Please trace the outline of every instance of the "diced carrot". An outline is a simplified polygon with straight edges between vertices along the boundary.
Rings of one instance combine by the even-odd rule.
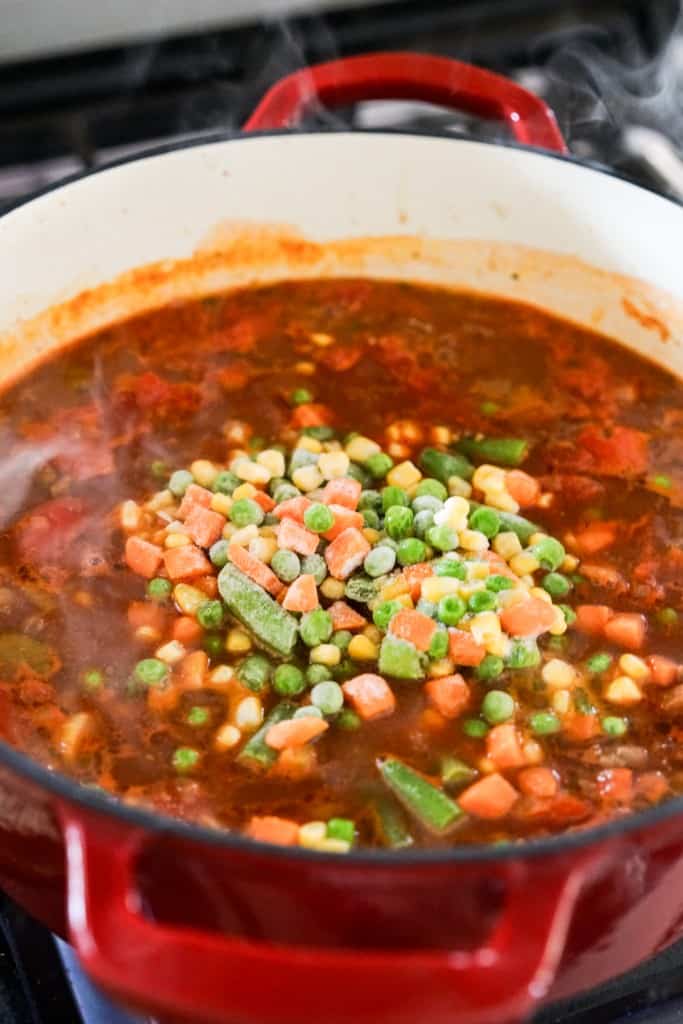
[[[470,694],[468,685],[460,674],[431,678],[425,685],[424,689],[429,700],[446,719],[453,719],[459,717],[469,704]]]
[[[212,492],[205,488],[195,484],[190,484],[185,492],[180,506],[178,512],[178,518],[185,519],[195,507],[209,508],[213,497]]]
[[[541,487],[538,481],[533,477],[523,471],[514,469],[507,472],[505,478],[505,486],[507,491],[510,495],[522,508],[531,506],[536,504],[541,493]]]
[[[192,508],[185,521],[185,526],[190,537],[199,547],[208,548],[212,545],[221,537],[223,529],[226,524],[226,519],[223,515],[198,505]]]
[[[341,477],[329,481],[326,485],[322,493],[322,501],[329,505],[340,505],[352,510],[356,510],[362,489],[361,483],[353,478],[349,477]]]
[[[627,648],[631,650],[638,650],[644,645],[647,623],[645,617],[638,613],[617,613],[605,624],[604,635],[610,642]]]
[[[635,787],[637,793],[649,802],[653,803],[657,803],[666,795],[669,790],[669,784],[665,776],[660,771],[654,771],[641,774],[637,779]]]
[[[294,821],[274,816],[252,816],[246,830],[246,835],[253,839],[258,841],[287,846],[298,845],[299,826]]]
[[[603,605],[579,605],[576,609],[576,628],[583,632],[593,635],[602,635],[607,623],[614,614],[610,607]]]
[[[586,555],[592,555],[612,546],[615,542],[617,530],[614,523],[596,521],[575,534],[575,546],[579,553]]]
[[[515,817],[529,824],[560,827],[575,824],[587,818],[593,809],[590,803],[571,794],[559,791],[555,796],[549,797],[527,796],[521,801],[515,811]]]
[[[340,533],[349,528],[354,528],[362,530],[364,526],[363,516],[359,513],[348,508],[342,505],[332,504],[328,505],[334,516],[333,526],[322,535],[327,540],[334,540]]]
[[[517,582],[518,577],[509,567],[503,558],[495,552],[491,550],[486,550],[477,556],[490,563],[492,573],[496,575],[502,575]]]
[[[493,773],[470,785],[458,798],[458,804],[468,814],[487,820],[494,820],[506,816],[517,801],[519,793],[501,774]]]
[[[187,646],[198,643],[202,636],[202,629],[196,620],[190,616],[180,616],[174,620],[172,627],[172,638],[177,641]]]
[[[386,682],[383,677],[372,673],[364,673],[346,681],[342,686],[345,696],[349,699],[357,713],[364,719],[372,719],[390,714],[395,710],[396,704],[394,693]]]
[[[603,800],[610,802],[623,803],[630,803],[633,797],[633,773],[631,769],[625,768],[615,768],[602,770],[597,776],[598,789]]]
[[[326,609],[332,620],[333,630],[345,630],[352,631],[363,628],[368,624],[366,619],[344,601],[336,601]]]
[[[211,565],[201,549],[192,544],[186,544],[180,547],[168,549],[164,552],[163,558],[168,577],[173,581],[187,579],[208,574],[211,569]]]
[[[136,536],[132,536],[127,539],[125,549],[125,557],[128,567],[135,573],[149,579],[155,576],[162,561],[163,549]]]
[[[282,519],[288,518],[293,520],[301,525],[304,523],[304,515],[306,510],[312,503],[309,499],[302,495],[288,499],[280,503],[273,508],[273,513],[277,518]]]
[[[325,426],[330,424],[332,417],[331,411],[324,404],[309,403],[305,403],[298,406],[293,412],[291,418],[291,423],[293,427],[300,429],[310,427]]]
[[[535,637],[547,631],[555,623],[555,609],[551,604],[539,598],[529,598],[529,599],[507,607],[503,611],[500,616],[501,627],[508,633],[513,636]]]
[[[437,624],[432,618],[421,612],[407,609],[398,612],[390,621],[389,630],[393,635],[411,642],[421,651],[428,651],[434,635],[437,630]]]
[[[273,511],[275,507],[275,502],[271,496],[262,490],[256,490],[251,499],[256,502],[262,509],[266,513]]]
[[[319,607],[319,601],[317,588],[314,575],[308,574],[303,574],[293,581],[288,588],[282,604],[286,610],[296,612],[307,612]]]
[[[666,687],[672,685],[677,681],[679,674],[679,667],[676,662],[668,658],[657,655],[651,655],[646,660],[651,673],[651,682],[656,685]]]
[[[266,733],[265,740],[266,744],[274,749],[281,750],[291,747],[301,746],[320,735],[329,728],[328,723],[319,718],[309,717],[303,717],[296,719],[288,719],[271,726]]]
[[[595,714],[583,713],[574,713],[563,718],[562,728],[563,734],[566,738],[576,742],[582,742],[592,739],[600,733],[600,727],[598,719]]]
[[[498,769],[516,768],[524,765],[526,761],[515,725],[511,723],[505,723],[493,727],[486,736],[487,755]]]
[[[158,714],[167,714],[175,709],[181,700],[183,692],[181,687],[177,685],[172,684],[161,687],[159,686],[152,686],[147,689],[146,703],[148,708],[152,711]]]
[[[160,605],[149,601],[134,601],[129,604],[127,611],[128,622],[135,629],[143,627],[151,627],[159,632],[163,631],[166,621],[166,613]]]
[[[427,578],[433,575],[434,571],[432,563],[426,562],[411,565],[404,568],[402,574],[403,578],[409,586],[411,598],[415,601],[419,600],[422,581]]]
[[[359,530],[352,528],[347,528],[336,539],[329,544],[325,551],[325,558],[331,575],[338,579],[346,579],[357,568],[362,564],[370,549],[370,544]]]
[[[300,525],[290,518],[283,518],[277,528],[277,543],[279,548],[291,550],[303,555],[310,555],[316,552],[319,542],[319,538],[317,534]]]
[[[449,657],[458,665],[475,667],[479,665],[486,655],[486,648],[475,640],[470,633],[452,627],[448,629],[449,639]]]
[[[317,754],[315,748],[310,746],[289,747],[281,752],[271,770],[272,775],[293,780],[299,780],[307,778],[315,773],[318,763]]]
[[[206,674],[208,670],[208,655],[202,650],[197,650],[185,656],[180,664],[177,675],[180,685],[186,689],[201,689],[204,685]]]
[[[433,707],[426,707],[422,712],[418,720],[418,731],[423,732],[439,733],[446,729],[449,725],[449,720],[445,717]]]
[[[233,564],[252,580],[276,597],[283,589],[282,583],[269,567],[250,553],[247,549],[237,545],[229,545],[229,557]]]
[[[217,577],[208,574],[207,576],[199,577],[193,580],[193,586],[205,593],[210,598],[215,598],[218,594],[218,586]]]
[[[522,792],[527,795],[541,797],[552,797],[557,793],[559,786],[557,778],[551,769],[540,765],[536,765],[521,770],[518,775],[517,782]]]

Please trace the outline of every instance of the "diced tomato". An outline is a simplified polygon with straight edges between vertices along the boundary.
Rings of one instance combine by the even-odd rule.
[[[528,796],[551,797],[557,793],[559,786],[557,778],[553,771],[549,768],[541,765],[526,768],[520,771],[517,777],[517,782],[521,791]]]
[[[185,526],[190,537],[199,547],[210,548],[221,536],[227,520],[223,515],[201,506],[195,505],[185,519]]]
[[[486,736],[486,743],[487,755],[498,769],[518,768],[526,764],[526,759],[522,749],[516,727],[511,723],[505,723],[493,727]]]
[[[126,542],[125,549],[125,560],[131,571],[148,579],[155,576],[161,564],[163,556],[163,549],[136,536],[129,536]]]
[[[448,719],[454,719],[460,716],[467,707],[470,699],[470,689],[460,673],[448,676],[433,678],[427,681],[424,688],[428,699],[441,714]]]
[[[345,530],[333,541],[327,547],[324,554],[330,574],[337,579],[346,579],[357,568],[362,564],[370,549],[370,545],[361,532],[353,527]]]
[[[679,667],[677,663],[665,657],[657,655],[651,655],[646,660],[651,672],[651,682],[659,686],[665,687],[673,685],[677,680],[679,676]]]
[[[310,574],[302,574],[288,586],[282,605],[286,610],[296,612],[307,612],[319,607],[319,601],[317,588],[314,576]]]
[[[452,627],[448,629],[449,639],[449,655],[456,665],[475,667],[479,665],[486,655],[486,648],[475,640],[470,633]]]
[[[332,420],[332,416],[331,412],[327,406],[321,404],[311,403],[306,403],[298,406],[294,410],[291,417],[291,424],[294,428],[299,429],[310,427],[326,426],[330,424]]]
[[[576,628],[582,632],[592,635],[602,635],[607,623],[614,614],[610,607],[603,605],[579,605],[576,609]]]
[[[303,525],[305,511],[311,506],[312,502],[302,495],[287,500],[276,505],[273,509],[273,513],[278,519],[282,520],[288,518],[293,520],[300,525]]]
[[[617,524],[613,522],[596,521],[575,534],[575,547],[580,554],[589,555],[597,553],[610,547],[615,543],[617,535]]]
[[[612,769],[606,769],[599,773],[596,780],[601,797],[607,802],[624,803],[630,803],[633,797],[633,773],[631,769],[625,768],[616,768]]]
[[[277,543],[279,548],[294,551],[304,556],[314,554],[319,544],[319,538],[317,534],[308,530],[290,518],[282,518],[277,528]]]
[[[494,820],[506,816],[515,804],[519,796],[518,792],[501,774],[493,773],[481,779],[470,786],[458,797],[458,804],[468,814],[486,820]]]
[[[352,510],[356,510],[362,489],[360,482],[350,477],[342,477],[328,481],[322,493],[322,501],[329,505],[336,505],[343,506]]]
[[[178,517],[183,520],[197,507],[205,508],[209,508],[213,497],[212,492],[205,488],[195,484],[190,484],[185,492],[180,506],[178,512]]]
[[[255,557],[243,547],[234,544],[229,546],[229,557],[233,564],[252,580],[271,594],[276,597],[283,590],[283,585],[276,575],[266,564]]]
[[[390,621],[389,630],[393,635],[411,642],[421,651],[428,651],[437,628],[436,622],[430,617],[420,612],[408,609],[397,612]]]
[[[539,482],[533,477],[521,470],[513,469],[506,473],[505,480],[505,485],[506,489],[513,499],[523,508],[535,505],[541,494],[541,488]]]
[[[57,564],[62,562],[87,526],[89,510],[85,502],[81,498],[61,497],[46,502],[33,508],[16,526],[16,539],[19,557],[36,566]]]
[[[164,552],[163,558],[167,574],[172,581],[183,580],[205,575],[211,571],[211,565],[201,549],[192,544],[186,544],[180,547],[168,549]]]
[[[327,609],[332,621],[333,630],[345,630],[352,631],[364,628],[368,624],[366,619],[353,608],[343,601],[339,600],[330,605]]]
[[[604,628],[604,635],[610,642],[627,648],[631,650],[640,650],[644,644],[647,626],[647,621],[644,616],[638,613],[617,613],[609,619]]]
[[[296,719],[289,719],[270,726],[265,737],[266,744],[276,750],[283,750],[287,748],[301,746],[322,734],[329,728],[329,724],[320,718],[308,717],[304,717]]]
[[[342,686],[344,693],[359,715],[366,720],[385,716],[395,711],[396,701],[393,692],[382,676],[371,673],[364,673],[346,681]]]
[[[334,516],[333,526],[322,535],[325,539],[330,541],[336,539],[337,536],[346,529],[351,528],[362,530],[364,526],[363,516],[359,513],[348,508],[342,505],[330,504],[329,507]]]
[[[639,475],[646,471],[648,462],[648,435],[635,429],[618,425],[608,432],[596,426],[588,426],[579,435],[578,444],[589,452],[593,460],[595,471],[601,474],[621,477]]]
[[[512,636],[535,637],[547,631],[555,623],[555,609],[551,604],[539,598],[531,597],[527,600],[518,602],[505,608],[500,615],[500,622],[503,629]]]
[[[293,846],[298,844],[299,827],[294,821],[273,816],[253,816],[246,829],[246,834],[251,838],[257,841],[287,846]]]

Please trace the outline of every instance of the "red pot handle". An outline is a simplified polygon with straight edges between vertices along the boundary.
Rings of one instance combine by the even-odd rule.
[[[371,99],[405,99],[426,101],[469,113],[506,122],[517,142],[562,153],[568,152],[553,112],[541,99],[512,81],[490,71],[448,58],[407,52],[394,52],[357,56],[316,65],[299,70],[280,80],[268,91],[244,126],[245,131],[274,129],[292,126],[316,102],[331,108]]]
[[[147,839],[144,832],[82,818],[82,812],[68,805],[61,806],[67,855],[69,936],[88,972],[97,983],[126,1002],[159,1015],[222,1024],[299,1024],[303,1021],[324,1019],[327,1024],[362,1023],[380,1020],[409,1024],[421,1019],[430,1024],[501,1024],[522,1019],[547,991],[564,950],[565,939],[577,897],[596,862],[595,855],[579,854],[572,870],[561,864],[552,875],[545,866],[533,876],[533,889],[524,881],[509,880],[507,902],[486,945],[472,952],[422,951],[377,952],[281,946],[161,923],[143,916],[135,875],[136,857]]]

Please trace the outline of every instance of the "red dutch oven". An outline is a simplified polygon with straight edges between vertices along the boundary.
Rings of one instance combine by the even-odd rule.
[[[512,845],[400,853],[361,850],[341,857],[269,846],[160,817],[84,788],[0,743],[0,883],[7,893],[73,944],[91,977],[117,1000],[166,1020],[218,1024],[296,1024],[316,1018],[330,1024],[494,1024],[521,1020],[543,1002],[570,996],[633,966],[683,934],[683,801],[564,836]],[[439,58],[394,53],[334,62],[292,75],[271,89],[245,127],[263,134],[172,149],[86,177],[43,195],[0,220],[0,252],[14,254],[0,293],[6,323],[30,323],[20,346],[5,346],[1,371],[7,378],[60,340],[55,317],[47,334],[40,310],[153,260],[180,258],[203,229],[222,216],[288,220],[309,236],[389,236],[399,222],[414,236],[459,236],[453,262],[436,262],[420,276],[444,279],[458,266],[459,283],[475,272],[488,290],[518,295],[569,315],[572,302],[576,320],[593,323],[599,299],[603,328],[680,373],[680,352],[675,343],[663,356],[646,321],[635,323],[618,299],[626,293],[654,316],[656,296],[680,291],[671,262],[683,225],[677,205],[569,159],[553,115],[537,97],[493,74]],[[392,133],[284,133],[315,100],[329,106],[382,97],[422,99],[505,121],[518,145],[503,146]],[[513,253],[523,262],[527,276],[507,274]],[[391,273],[371,261],[364,264],[368,273]],[[531,249],[553,250],[536,264]],[[148,278],[145,302],[158,301]],[[115,315],[111,304],[91,324]],[[400,273],[409,275],[414,251]]]

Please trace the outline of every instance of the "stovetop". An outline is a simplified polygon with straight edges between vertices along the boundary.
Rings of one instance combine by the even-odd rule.
[[[402,49],[438,53],[482,64],[509,75],[544,97],[553,106],[572,153],[613,169],[643,185],[683,199],[683,32],[673,31],[681,14],[679,0],[508,0],[398,0],[366,6],[355,0],[343,9],[169,38],[161,30],[145,42],[61,57],[0,65],[0,212],[32,192],[66,176],[173,139],[200,138],[219,129],[239,127],[269,83],[307,63],[378,49]],[[0,894],[0,1024],[134,1024],[133,1019],[104,1000],[84,975],[72,951]],[[683,941],[635,970],[576,999],[543,1009],[531,1024],[683,1024]],[[431,130],[490,139],[501,138],[502,128],[421,104],[364,103],[327,119],[333,125]]]

